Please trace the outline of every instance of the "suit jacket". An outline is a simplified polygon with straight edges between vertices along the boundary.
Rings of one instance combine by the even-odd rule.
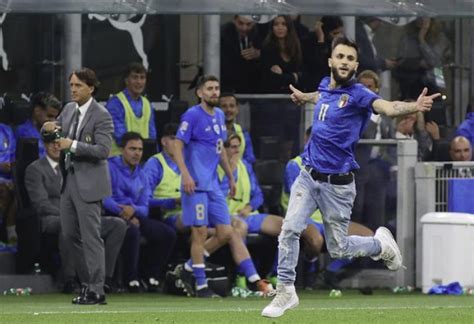
[[[111,148],[112,144],[113,124],[111,116],[107,110],[93,99],[90,106],[83,119],[77,132],[76,140],[78,141],[75,153],[73,154],[74,172],[78,188],[78,193],[84,201],[89,202],[101,201],[102,199],[111,195],[111,184],[107,161]],[[73,121],[74,113],[77,105],[74,101],[66,105],[58,118],[58,125],[61,126],[64,134],[68,134]],[[64,175],[63,188],[65,183],[67,171],[64,166],[64,154],[61,154],[60,164]]]
[[[43,158],[36,160],[27,167],[25,173],[25,184],[28,195],[34,209],[38,216],[42,217],[51,216],[59,216],[60,214],[59,210],[60,202],[61,177],[57,176],[45,156]]]
[[[221,86],[224,91],[231,91],[239,93],[254,93],[257,89],[260,73],[260,59],[247,61],[241,55],[240,38],[232,21],[222,26],[221,31],[221,44],[220,48],[221,68]],[[254,48],[261,49],[261,39],[255,26],[248,34],[249,48],[251,44]]]
[[[363,22],[358,19],[356,22],[356,42],[359,48],[359,64],[358,71],[362,72],[367,69],[371,70],[378,73],[386,69],[385,62],[385,58],[375,54],[372,47],[372,44],[364,28]]]

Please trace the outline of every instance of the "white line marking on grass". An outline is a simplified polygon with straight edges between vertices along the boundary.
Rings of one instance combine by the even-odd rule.
[[[261,308],[226,308],[204,309],[183,309],[171,308],[165,309],[141,308],[143,309],[127,310],[101,310],[67,311],[41,311],[31,312],[31,314],[38,315],[78,314],[111,314],[144,313],[174,313],[178,312],[183,313],[189,313],[230,312],[246,312],[261,311]],[[360,310],[364,311],[371,310],[377,311],[384,310],[411,310],[422,309],[426,310],[443,309],[474,309],[474,306],[457,306],[453,305],[451,306],[405,306],[371,307],[323,307],[319,308],[315,307],[299,307],[294,310],[301,311],[332,311],[336,310],[343,311],[349,311]],[[8,315],[21,314],[21,312],[2,312],[3,315]]]

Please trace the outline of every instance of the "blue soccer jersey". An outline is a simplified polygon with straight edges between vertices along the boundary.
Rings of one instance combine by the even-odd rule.
[[[329,88],[328,78],[324,78],[321,82],[319,89],[319,100],[315,106],[311,137],[309,142],[305,147],[305,151],[303,157],[303,164],[307,165],[323,173],[345,173],[351,170],[360,168],[358,164],[355,160],[354,153],[355,146],[370,118],[372,111],[372,103],[380,97],[364,86],[352,80],[348,85],[334,89]]]
[[[223,148],[223,143],[227,138],[227,134],[224,114],[220,108],[214,108],[214,116],[207,113],[199,104],[188,109],[181,118],[181,123],[178,131],[176,137],[185,143],[184,154],[184,161],[190,173],[196,184],[196,191],[206,191],[219,190],[217,175],[217,168]]]

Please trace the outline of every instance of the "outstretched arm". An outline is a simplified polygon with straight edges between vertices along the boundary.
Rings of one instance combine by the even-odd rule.
[[[440,96],[442,94],[438,93],[428,96],[427,95],[427,88],[424,88],[422,92],[418,98],[416,102],[389,101],[381,99],[375,100],[372,105],[374,110],[378,113],[386,115],[390,117],[394,117],[409,114],[415,112],[423,112],[431,110],[433,103],[434,99]]]
[[[309,103],[316,104],[319,98],[319,92],[304,93],[296,88],[292,85],[288,86],[292,92],[290,96],[292,100],[292,101],[298,105],[302,105],[306,103]]]

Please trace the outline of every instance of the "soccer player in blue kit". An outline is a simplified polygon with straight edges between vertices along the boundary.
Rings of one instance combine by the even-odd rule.
[[[196,91],[201,103],[190,108],[183,114],[173,147],[173,156],[182,176],[182,215],[183,225],[191,227],[191,249],[192,273],[195,279],[195,289],[190,289],[198,297],[218,297],[208,286],[205,271],[204,256],[206,252],[205,246],[212,251],[229,242],[232,232],[231,221],[225,197],[219,187],[217,172],[217,167],[219,163],[230,180],[230,192],[232,197],[235,192],[235,183],[223,145],[227,137],[224,112],[218,107],[220,92],[220,86],[217,78],[211,75],[202,77],[197,86]],[[183,268],[179,275],[185,284],[189,282],[190,272]],[[206,242],[208,225],[214,226],[217,234]]]
[[[279,317],[287,310],[295,307],[300,303],[294,287],[296,274],[295,269],[298,259],[300,234],[306,227],[306,220],[318,207],[322,213],[328,251],[333,258],[348,258],[369,256],[376,260],[382,259],[390,270],[399,270],[402,266],[402,257],[397,244],[389,230],[384,227],[378,228],[374,237],[348,236],[347,231],[354,199],[356,195],[353,170],[360,168],[354,158],[354,149],[372,113],[384,114],[392,117],[417,112],[429,111],[439,93],[428,96],[426,87],[415,102],[385,101],[353,78],[358,66],[358,46],[346,38],[342,37],[333,40],[331,57],[327,60],[332,74],[322,80],[316,92],[304,93],[290,85],[291,98],[296,104],[315,103],[311,139],[305,147],[303,162],[304,167],[291,189],[289,205],[279,238],[278,284],[275,299],[261,312],[264,317]]]

